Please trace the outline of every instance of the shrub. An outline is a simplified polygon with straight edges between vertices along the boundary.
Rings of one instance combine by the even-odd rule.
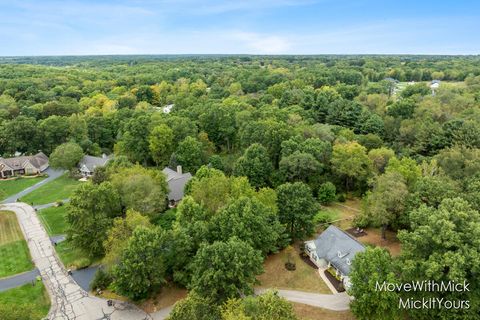
[[[314,222],[316,225],[320,224],[324,224],[330,222],[335,219],[336,215],[334,212],[326,210],[320,210],[314,217]]]
[[[328,204],[335,200],[336,192],[336,188],[334,184],[330,182],[326,182],[321,185],[320,186],[318,192],[318,198],[321,204]]]
[[[340,193],[339,195],[338,193],[337,200],[337,201],[341,202],[345,202],[346,200],[346,194],[344,193]]]
[[[96,272],[93,280],[91,284],[91,289],[94,290],[99,289],[103,290],[107,288],[112,282],[113,279],[112,279],[111,275],[102,268],[99,268]]]

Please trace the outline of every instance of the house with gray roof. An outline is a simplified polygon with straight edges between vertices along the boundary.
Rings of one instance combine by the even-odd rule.
[[[311,261],[320,269],[326,269],[333,267],[337,275],[343,282],[345,289],[350,287],[349,275],[351,270],[351,265],[356,253],[365,251],[365,247],[359,242],[347,233],[335,226],[330,225],[323,233],[319,235],[317,239],[305,242],[305,251],[309,256]]]
[[[183,198],[184,194],[184,190],[186,185],[191,178],[192,180],[192,175],[189,173],[183,173],[181,166],[177,166],[177,171],[173,170],[166,166],[162,171],[165,175],[169,189],[168,199],[170,204],[170,206],[174,206]]]
[[[40,152],[36,154],[31,156],[20,156],[9,158],[0,158],[0,178],[7,178],[20,175],[32,175],[39,174],[44,171],[49,167],[49,159],[44,153]]]
[[[87,155],[85,155],[79,163],[78,167],[80,172],[84,178],[88,178],[88,177],[92,176],[96,168],[105,166],[113,157],[112,155],[108,156],[104,154],[100,157],[93,156]]]

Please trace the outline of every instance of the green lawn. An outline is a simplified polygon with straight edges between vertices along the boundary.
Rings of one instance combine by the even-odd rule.
[[[14,212],[0,211],[0,278],[31,270],[33,268],[33,264],[31,260],[28,247],[22,233]]]
[[[63,241],[55,247],[58,255],[60,259],[66,268],[76,269],[86,267],[94,264],[98,260],[90,259],[86,253],[79,249],[74,247],[69,241]]]
[[[38,215],[44,226],[47,232],[50,236],[65,234],[68,226],[66,219],[66,207],[64,204],[63,206],[46,208],[38,211]]]
[[[0,180],[0,201],[23,190],[45,179],[45,177],[34,177],[30,178],[24,177],[26,178],[19,178],[15,180]]]
[[[69,198],[77,186],[83,182],[72,179],[66,174],[52,181],[45,184],[41,187],[33,191],[20,199],[27,203],[37,205],[50,203]]]
[[[33,287],[32,284],[28,284],[12,289],[0,293],[0,318],[3,320],[39,320],[43,318],[47,315],[50,308],[50,301],[48,295],[42,282],[37,281]]]

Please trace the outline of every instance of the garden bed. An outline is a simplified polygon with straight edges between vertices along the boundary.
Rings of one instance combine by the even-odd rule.
[[[325,275],[330,282],[335,288],[338,292],[344,292],[345,290],[344,285],[343,287],[343,282],[338,279],[330,272],[329,273],[329,269],[328,269],[324,271],[324,273]]]

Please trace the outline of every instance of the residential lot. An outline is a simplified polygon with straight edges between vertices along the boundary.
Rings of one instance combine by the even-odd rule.
[[[0,278],[31,270],[33,267],[30,257],[28,248],[15,215],[13,212],[5,211],[0,211]]]
[[[58,201],[69,198],[77,186],[83,182],[70,178],[66,173],[64,175],[52,181],[33,191],[27,195],[21,198],[21,201],[32,205],[38,205],[50,203]]]
[[[41,181],[45,179],[45,177],[24,177],[16,179],[8,180],[0,180],[0,202],[8,197],[28,188]]]

